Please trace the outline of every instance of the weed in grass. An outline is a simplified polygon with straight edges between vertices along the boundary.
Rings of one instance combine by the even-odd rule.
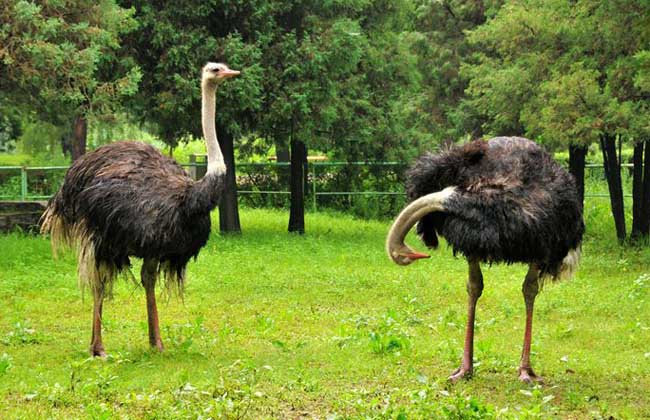
[[[398,316],[395,311],[391,310],[383,316],[371,327],[368,335],[370,342],[370,347],[373,353],[379,355],[383,355],[391,353],[401,354],[401,351],[405,350],[410,346],[409,334],[405,327],[400,324],[396,319]]]
[[[262,334],[266,333],[270,331],[274,328],[275,322],[271,317],[266,316],[262,314],[258,314],[256,315],[257,327],[257,331]]]
[[[195,343],[199,343],[202,352],[216,341],[204,325],[205,319],[203,315],[198,315],[193,322],[179,324],[175,323],[170,326],[164,326],[165,335],[168,341],[172,344],[172,348],[181,352],[188,353]]]
[[[7,373],[12,366],[12,359],[7,353],[3,353],[0,357],[0,376],[1,376]]]
[[[37,344],[42,343],[42,335],[38,334],[35,329],[31,327],[29,320],[17,322],[13,325],[13,330],[8,332],[2,340],[1,340],[3,344],[10,346]]]
[[[401,354],[400,352],[408,348],[410,344],[407,326],[403,325],[397,318],[404,318],[401,314],[396,311],[391,309],[385,314],[378,318],[359,314],[344,320],[344,325],[350,325],[354,326],[354,330],[349,333],[347,328],[342,327],[342,334],[332,337],[332,339],[340,349],[356,341],[362,336],[366,336],[370,350],[374,354],[378,355],[395,354]],[[411,316],[405,314],[408,321],[411,321]]]
[[[637,301],[643,301],[650,293],[650,274],[644,273],[636,278],[632,284],[628,293],[629,300]]]
[[[109,420],[113,418],[113,413],[109,406],[104,402],[99,403],[92,403],[88,404],[85,408],[85,412],[88,417],[93,420]]]
[[[265,394],[257,389],[259,377],[266,368],[259,369],[241,361],[237,361],[228,367],[223,369],[213,385],[205,387],[199,387],[187,382],[172,392],[173,402],[166,401],[161,406],[166,407],[161,414],[165,416],[182,417],[194,417],[194,413],[202,413],[209,418],[244,418],[247,414],[255,400],[264,400]],[[162,394],[161,398],[170,398]]]

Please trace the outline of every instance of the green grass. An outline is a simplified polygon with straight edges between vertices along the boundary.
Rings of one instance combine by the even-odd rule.
[[[0,153],[0,166],[20,166],[32,164],[35,159],[31,156],[27,154],[19,153]]]
[[[243,236],[224,237],[214,234],[196,262],[189,264],[185,300],[161,297],[159,307],[166,352],[159,354],[148,349],[144,292],[129,282],[118,282],[114,299],[105,305],[104,341],[110,356],[107,360],[89,360],[86,352],[90,336],[92,298],[82,299],[76,285],[75,261],[71,254],[53,261],[47,239],[16,234],[0,236],[0,418],[9,418],[333,418],[608,418],[650,417],[650,274],[648,249],[622,248],[615,244],[605,200],[586,205],[588,228],[582,267],[575,280],[547,285],[537,301],[533,345],[533,365],[547,382],[534,388],[518,382],[516,372],[523,337],[524,311],[520,287],[527,268],[522,265],[484,267],[486,287],[478,306],[475,378],[452,386],[444,380],[460,361],[464,331],[466,263],[443,246],[431,259],[404,268],[393,265],[384,254],[383,243],[389,222],[364,222],[339,214],[308,214],[305,237],[286,234],[287,213],[267,210],[242,211]]]

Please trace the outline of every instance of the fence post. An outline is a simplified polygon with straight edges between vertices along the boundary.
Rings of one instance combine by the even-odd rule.
[[[26,201],[27,197],[27,170],[25,166],[21,166],[21,201]]]
[[[316,194],[317,190],[316,183],[316,165],[313,161],[311,165],[313,170],[312,175],[312,191],[313,199],[312,197],[313,203],[313,211],[316,212],[317,210],[317,199]]]

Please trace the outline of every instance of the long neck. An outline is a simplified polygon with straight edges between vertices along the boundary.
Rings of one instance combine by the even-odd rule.
[[[202,121],[203,133],[207,148],[208,160],[208,166],[206,175],[216,173],[226,173],[226,167],[223,156],[218,143],[216,132],[215,120],[216,98],[216,85],[203,81],[202,84]]]
[[[389,255],[392,255],[394,250],[398,249],[404,245],[404,240],[410,229],[425,215],[432,212],[441,211],[445,211],[444,202],[455,193],[457,187],[448,187],[441,191],[423,196],[412,202],[406,207],[402,211],[395,220],[392,225],[387,236],[386,245],[386,249]]]

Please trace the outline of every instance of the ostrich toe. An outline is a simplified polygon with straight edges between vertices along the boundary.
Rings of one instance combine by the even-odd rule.
[[[473,374],[473,370],[471,369],[466,369],[462,367],[460,367],[454,371],[448,378],[449,382],[455,383],[459,381],[461,379],[469,379],[471,378]]]
[[[107,354],[104,349],[103,346],[99,346],[93,345],[90,348],[90,353],[92,357],[96,357],[105,358],[107,357]]]
[[[164,346],[162,342],[162,341],[159,340],[152,344],[152,349],[156,349],[158,352],[163,353],[164,351]]]
[[[537,383],[543,383],[543,379],[542,377],[537,375],[532,369],[533,368],[519,368],[519,380],[522,382],[530,384]]]

